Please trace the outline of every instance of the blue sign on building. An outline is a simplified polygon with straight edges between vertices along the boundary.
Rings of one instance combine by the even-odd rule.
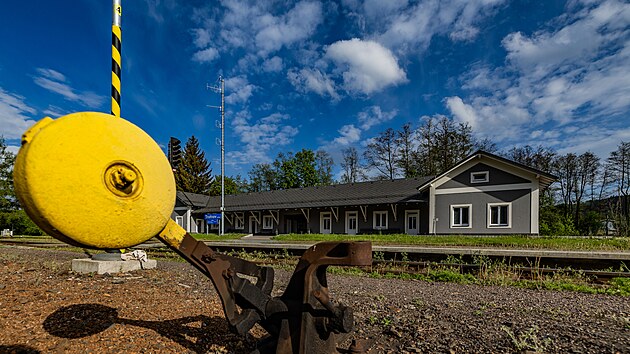
[[[219,223],[221,219],[221,215],[220,213],[216,214],[211,214],[207,213],[209,214],[204,214],[204,218],[207,224],[219,224]]]

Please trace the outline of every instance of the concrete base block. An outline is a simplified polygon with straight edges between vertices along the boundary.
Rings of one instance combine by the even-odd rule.
[[[136,260],[124,261],[107,261],[88,259],[72,259],[72,271],[79,273],[92,273],[103,274],[107,273],[112,274],[121,273],[144,269],[152,269],[157,267],[157,260],[149,260],[145,262],[141,262]]]

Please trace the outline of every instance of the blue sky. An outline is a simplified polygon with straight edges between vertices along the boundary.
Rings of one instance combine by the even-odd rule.
[[[622,141],[630,141],[630,3],[616,0],[526,1],[489,0],[249,1],[234,0],[218,1],[123,0],[122,37],[122,116],[144,129],[164,148],[170,135],[184,140],[197,135],[215,173],[220,173],[217,120],[220,111],[206,106],[220,104],[220,96],[207,89],[222,74],[226,80],[226,175],[246,175],[253,163],[272,161],[278,152],[326,149],[339,165],[341,150],[351,145],[360,150],[378,133],[390,127],[397,129],[407,122],[417,126],[424,120],[444,116],[470,124],[479,138],[489,138],[502,149],[517,145],[545,145],[562,153],[592,151],[604,158]],[[7,2],[0,13],[0,30],[3,38],[0,59],[0,132],[16,151],[21,133],[37,120],[49,115],[54,118],[76,111],[110,111],[111,4],[109,0],[64,2],[26,0]]]

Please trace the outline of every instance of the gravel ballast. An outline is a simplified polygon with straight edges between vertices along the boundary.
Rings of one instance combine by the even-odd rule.
[[[0,248],[0,353],[249,353],[265,331],[255,327],[246,338],[231,333],[223,316],[220,302],[209,280],[187,263],[158,261],[158,269],[115,275],[81,275],[70,272],[70,261],[85,255],[63,251],[10,247]],[[343,344],[347,347],[351,339],[364,339],[370,346],[369,353],[630,353],[630,297],[523,289],[512,287],[485,286],[392,279],[376,279],[353,276],[329,275],[329,285],[334,300],[354,308],[356,329]],[[291,273],[277,270],[274,294],[279,296]]]

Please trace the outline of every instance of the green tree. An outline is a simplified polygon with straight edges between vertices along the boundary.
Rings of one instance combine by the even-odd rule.
[[[277,173],[277,189],[286,189],[299,187],[299,178],[296,163],[292,151],[287,153],[279,153],[274,162],[273,161],[273,165]]]
[[[320,181],[319,178],[316,167],[316,158],[315,154],[312,150],[308,149],[303,149],[296,153],[294,157],[294,163],[296,170],[298,178],[298,187],[306,187],[318,185]]]
[[[274,190],[278,188],[278,173],[271,164],[265,163],[260,163],[252,166],[251,170],[248,173],[250,180],[248,187],[249,192],[256,192]]]
[[[5,141],[3,137],[0,137],[0,211],[9,211],[18,209],[19,205],[16,198],[13,186],[13,178],[12,173],[15,160],[15,155],[9,151]]]
[[[188,140],[185,146],[182,159],[175,173],[175,178],[178,190],[201,194],[208,194],[212,180],[212,171],[210,167],[210,163],[205,159],[205,153],[199,147],[199,142],[195,136],[191,136]]]
[[[225,176],[224,181],[225,195],[231,195],[238,194],[244,192],[241,180],[239,175],[236,179],[229,176]],[[213,180],[210,186],[209,195],[212,196],[221,196],[221,175],[216,175]]]

